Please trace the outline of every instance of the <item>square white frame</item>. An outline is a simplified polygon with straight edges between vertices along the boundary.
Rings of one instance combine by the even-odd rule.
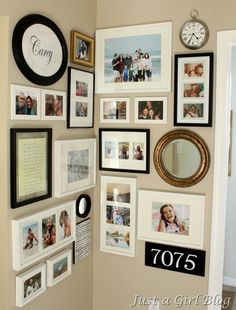
[[[46,264],[41,264],[21,274],[16,276],[15,284],[16,298],[16,306],[18,307],[22,307],[24,306],[36,298],[40,295],[45,292],[46,288]],[[24,296],[25,294],[24,289],[24,285],[25,281],[33,277],[39,273],[41,273],[41,286],[39,289],[28,296]]]
[[[129,123],[130,121],[130,98],[113,98],[109,97],[111,98],[100,98],[100,123]],[[125,101],[126,103],[126,118],[124,119],[106,119],[105,120],[103,110],[104,112],[104,104],[107,102],[112,103],[110,104],[116,105],[116,107],[112,107],[117,110],[117,102],[123,102]]]
[[[41,103],[41,93],[40,88],[31,87],[27,86],[11,84],[11,120],[40,120],[41,114],[40,115]],[[18,96],[21,92],[24,93],[25,97],[30,96],[36,98],[37,104],[37,114],[35,115],[21,114],[16,114],[16,96]]]
[[[134,108],[134,121],[135,123],[144,124],[150,124],[148,125],[155,124],[166,124],[167,122],[167,97],[135,97]],[[138,106],[140,101],[157,101],[162,102],[163,109],[163,115],[162,119],[139,119],[138,114],[139,116],[139,108]]]
[[[67,112],[67,107],[66,92],[47,89],[42,89],[41,92],[41,99],[42,103],[41,112],[41,119],[43,120],[60,121],[64,121],[66,120]],[[61,116],[57,116],[53,115],[52,116],[48,115],[45,115],[46,109],[45,110],[46,102],[46,95],[50,95],[54,97],[54,98],[57,96],[61,96],[62,98],[62,109],[63,113]]]
[[[71,274],[72,264],[72,250],[66,250],[54,256],[49,258],[47,261],[47,286],[51,287],[62,281],[65,278]],[[54,264],[55,264],[66,258],[67,260],[67,270],[61,274],[55,279],[54,278]]]
[[[96,77],[95,89],[96,93],[142,92],[166,92],[171,90],[171,65],[172,43],[172,22],[163,22],[161,23],[149,24],[115,28],[96,30],[96,60],[95,67]],[[106,83],[105,80],[104,66],[105,62],[105,41],[108,39],[123,38],[139,36],[157,35],[161,34],[161,65],[160,63],[161,70],[161,78],[156,81],[115,83]],[[129,53],[128,47],[124,50]],[[139,44],[136,48],[140,48],[140,41]],[[132,50],[133,54],[136,50]]]
[[[138,239],[153,242],[173,245],[185,247],[203,249],[204,229],[205,201],[205,196],[203,195],[184,194],[145,190],[139,190],[138,197]],[[188,235],[155,231],[152,230],[152,202],[163,202],[163,204],[173,204],[171,205],[180,204],[187,205],[190,207],[189,224],[190,229]]]
[[[75,215],[76,207],[76,201],[75,200],[65,203],[53,208],[31,215],[30,216],[12,220],[12,244],[13,270],[17,270],[17,271],[29,266],[43,258],[51,254],[65,246],[72,243],[75,239],[76,213]],[[51,245],[44,248],[43,245],[43,232],[42,223],[43,219],[53,216],[54,215],[56,226],[56,241]],[[63,210],[67,211],[70,216],[70,235],[66,237],[63,237],[63,229],[60,225],[60,215]],[[39,243],[33,243],[32,247],[24,249],[24,244],[25,246],[27,241],[26,237],[26,233],[30,227],[33,234],[34,233]]]
[[[90,139],[86,139],[64,140],[59,140],[55,141],[55,197],[61,197],[87,189],[94,187],[96,184],[96,141],[95,137]],[[83,151],[88,150],[88,168],[89,173],[87,178],[80,180],[79,179],[74,181],[68,182],[69,173],[68,170],[68,152],[74,152]]]
[[[136,217],[136,198],[137,194],[136,189],[136,178],[130,178],[110,176],[101,176],[101,194],[100,217],[100,250],[104,252],[127,256],[134,257],[135,253],[135,249]],[[107,200],[107,185],[108,183],[123,185],[130,185],[130,201],[129,203],[117,201],[111,201]],[[129,226],[125,225],[120,225],[111,223],[107,223],[107,207],[108,203],[110,207],[125,208],[130,209],[130,222]],[[116,231],[121,232],[124,237],[129,233],[129,240],[128,249],[124,248],[112,246],[107,244],[106,239],[106,233],[107,229],[111,231]]]

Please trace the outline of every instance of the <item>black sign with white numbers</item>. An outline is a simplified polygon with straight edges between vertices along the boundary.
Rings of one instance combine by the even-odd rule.
[[[205,261],[206,251],[186,248],[154,243],[146,242],[145,245],[145,265],[148,266],[163,269],[184,273],[200,276],[204,277],[205,273]]]

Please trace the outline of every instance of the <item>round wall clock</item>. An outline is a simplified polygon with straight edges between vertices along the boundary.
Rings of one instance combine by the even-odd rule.
[[[197,19],[198,14],[198,10],[192,10],[190,13],[191,19],[184,23],[180,30],[180,39],[182,44],[186,47],[190,49],[198,49],[204,46],[207,42],[209,38],[209,31],[208,27],[205,22],[199,19]]]
[[[56,24],[51,20],[44,16],[37,14],[30,14],[19,20],[15,27],[13,32],[12,43],[13,54],[18,67],[27,79],[38,85],[50,85],[59,80],[66,70],[68,59],[68,52],[66,42],[62,33]]]

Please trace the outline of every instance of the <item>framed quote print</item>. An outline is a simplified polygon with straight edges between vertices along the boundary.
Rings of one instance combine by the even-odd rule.
[[[174,126],[203,126],[208,127],[212,126],[212,106],[213,72],[213,53],[202,53],[200,54],[189,54],[175,55],[175,84],[174,107]]]
[[[11,168],[11,208],[16,208],[41,200],[51,197],[52,193],[52,178],[51,174],[52,154],[52,128],[11,128],[11,147],[10,154],[11,158],[10,162]]]
[[[29,14],[20,19],[17,23],[14,29],[12,39],[12,45],[13,53],[16,63],[20,70],[27,79],[37,85],[51,85],[60,79],[66,70],[68,58],[68,52],[65,39],[61,31],[55,23],[47,17],[37,14]]]

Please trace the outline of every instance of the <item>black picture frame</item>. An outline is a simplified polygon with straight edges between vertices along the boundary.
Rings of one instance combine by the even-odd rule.
[[[174,94],[174,126],[212,127],[212,105],[213,83],[213,66],[214,54],[211,52],[209,53],[179,54],[175,55]]]
[[[58,81],[62,76],[67,68],[68,58],[68,51],[65,39],[59,27],[50,19],[39,14],[29,14],[20,19],[17,23],[14,29],[12,39],[12,47],[13,53],[16,63],[20,70],[27,79],[37,85],[48,86]],[[48,31],[47,36],[43,35],[40,36],[40,27],[42,27],[44,31]],[[48,41],[41,41],[47,37]]]
[[[110,171],[128,172],[135,173],[150,174],[150,129],[144,129],[110,128],[99,128],[99,170]],[[123,157],[122,150],[125,146],[127,152]],[[137,152],[137,148],[139,145],[139,152]]]
[[[52,130],[51,128],[10,128],[10,158],[11,180],[11,208],[16,208],[52,197]],[[31,190],[35,188],[34,192]],[[38,191],[36,189],[38,185]]]
[[[78,69],[73,67],[68,67],[68,76],[67,99],[67,128],[93,128],[94,124],[94,81],[95,77],[94,72],[90,72],[85,70]]]

